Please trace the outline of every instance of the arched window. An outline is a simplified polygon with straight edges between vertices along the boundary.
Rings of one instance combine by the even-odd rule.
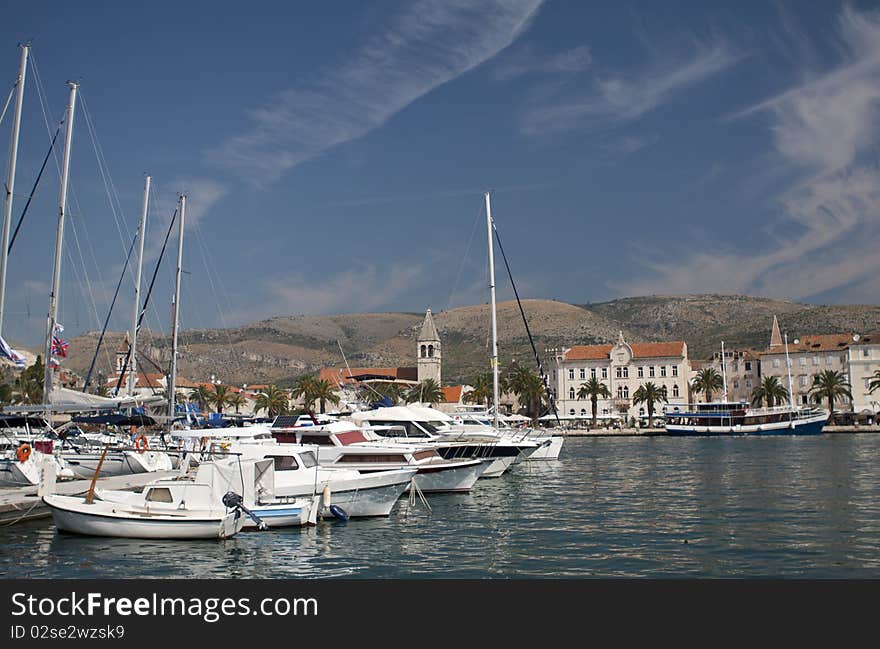
[[[434,347],[433,345],[429,345],[428,348],[428,356],[429,358],[433,358],[434,356]]]
[[[629,390],[628,386],[624,386],[623,389],[623,398],[628,399],[629,397]]]
[[[425,345],[421,345],[420,352],[420,357],[425,358],[427,354],[426,351],[426,347]]]
[[[569,390],[569,398],[573,400],[575,399],[575,390],[572,386]]]
[[[676,383],[673,387],[673,397],[679,397],[679,387]]]
[[[575,415],[575,411],[574,409],[570,409],[569,412],[570,415],[573,416]]]
[[[580,411],[580,415],[583,416],[585,416],[587,414],[585,409],[582,408]]]

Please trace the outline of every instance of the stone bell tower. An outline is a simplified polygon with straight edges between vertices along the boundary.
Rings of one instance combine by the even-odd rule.
[[[441,382],[441,342],[430,309],[428,309],[418,337],[417,346],[418,362],[417,360],[418,379],[420,383],[428,378],[433,379],[439,386]]]

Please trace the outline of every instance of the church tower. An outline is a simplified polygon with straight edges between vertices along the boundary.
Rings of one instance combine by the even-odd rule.
[[[417,340],[417,359],[418,381],[421,382],[428,378],[433,379],[439,386],[441,382],[441,342],[430,309],[428,309]]]
[[[783,343],[777,318],[774,314],[774,317],[771,332],[770,344],[769,346],[770,350],[780,347]]]

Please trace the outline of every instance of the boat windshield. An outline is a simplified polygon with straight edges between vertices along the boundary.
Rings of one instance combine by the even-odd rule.
[[[317,461],[313,452],[309,451],[310,452],[304,452],[299,455],[300,460],[305,468],[311,468],[317,465]]]

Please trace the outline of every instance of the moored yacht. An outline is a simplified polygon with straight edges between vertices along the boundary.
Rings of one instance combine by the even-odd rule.
[[[830,414],[824,409],[812,407],[797,407],[786,405],[767,408],[751,408],[747,402],[714,402],[672,406],[668,405],[664,408],[665,427],[667,434],[679,436],[744,435],[813,435],[820,434]]]

